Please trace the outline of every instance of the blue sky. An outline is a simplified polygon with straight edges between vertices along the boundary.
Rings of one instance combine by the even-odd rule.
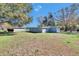
[[[33,16],[33,21],[29,24],[26,26],[33,27],[37,27],[38,23],[38,17],[43,16],[49,15],[48,14],[48,12],[50,12],[54,13],[58,11],[59,9],[67,7],[71,5],[72,4],[66,3],[34,3],[32,4],[33,8],[32,12],[28,15]]]

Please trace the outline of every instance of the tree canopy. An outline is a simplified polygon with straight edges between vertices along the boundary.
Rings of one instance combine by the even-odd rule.
[[[77,20],[78,22],[78,16],[79,14],[75,11],[78,11],[79,9],[79,4],[73,4],[68,7],[60,9],[59,12],[60,13],[59,16],[60,21],[59,25],[63,27],[64,31],[66,31],[71,30],[69,31],[75,30],[78,23]]]
[[[50,11],[47,16],[41,16],[39,20],[40,24],[41,27],[50,26],[55,26],[55,21],[52,13]]]
[[[0,23],[8,22],[9,24],[14,25],[22,26],[24,24],[31,22],[31,17],[28,16],[28,13],[30,13],[32,9],[32,5],[27,3],[0,3]]]

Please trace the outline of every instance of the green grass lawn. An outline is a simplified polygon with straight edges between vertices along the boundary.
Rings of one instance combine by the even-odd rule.
[[[79,34],[64,34],[68,36],[68,37],[63,40],[62,40],[64,44],[66,44],[71,47],[77,49],[79,49],[79,45],[75,43],[78,41],[79,43]]]
[[[77,41],[79,41],[79,34],[68,34],[68,33],[27,33],[27,32],[18,32],[18,33],[14,33],[14,35],[11,35],[10,34],[8,35],[8,33],[4,34],[4,35],[0,35],[0,49],[2,49],[5,48],[5,51],[2,52],[0,52],[0,55],[1,55],[1,53],[2,53],[2,55],[5,55],[6,53],[4,54],[4,53],[7,50],[7,47],[8,49],[11,49],[11,48],[13,49],[18,47],[23,47],[25,45],[27,46],[27,44],[31,45],[30,44],[33,44],[32,42],[35,41],[35,42],[38,42],[37,44],[39,43],[40,45],[36,46],[39,47],[41,44],[43,44],[43,43],[39,43],[40,41],[43,42],[43,41],[46,41],[48,46],[49,44],[51,45],[53,42],[54,44],[60,45],[58,44],[60,42],[61,44],[69,46],[70,48],[74,48],[76,50],[76,49],[79,49],[79,45],[78,44],[76,44],[76,42],[79,43]],[[57,43],[57,41],[60,41]],[[55,41],[55,39],[57,40]],[[11,54],[9,54],[10,56]],[[51,39],[51,40],[48,39]],[[11,53],[11,52],[8,52]],[[51,44],[50,43],[51,42]],[[51,41],[52,40],[52,41]],[[55,43],[56,42],[56,43]],[[26,44],[27,43],[27,44]],[[34,43],[35,44],[35,43]],[[25,48],[25,47],[24,47]],[[52,48],[52,47],[51,47]],[[2,51],[2,50],[1,51]],[[79,51],[78,51],[79,52]]]

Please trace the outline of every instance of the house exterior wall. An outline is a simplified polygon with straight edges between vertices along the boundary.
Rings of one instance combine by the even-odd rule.
[[[45,33],[45,32],[52,33],[60,32],[60,28],[56,27],[49,27],[47,28],[42,28],[42,32]]]
[[[60,29],[56,27],[51,27],[49,28],[27,28],[29,29],[25,28],[17,28],[19,29],[15,28],[14,31],[15,32],[26,32],[24,31],[36,33],[42,33],[40,32],[45,33],[47,32],[50,33],[56,32],[54,33],[59,32],[60,32]]]
[[[60,28],[57,28],[57,32],[60,32]]]
[[[42,33],[46,33],[47,31],[47,29],[42,29]]]
[[[14,32],[21,32],[28,31],[26,29],[14,29]]]
[[[42,32],[41,28],[30,28],[29,31],[31,32],[38,33]]]
[[[60,29],[55,27],[53,28],[47,28],[47,32],[51,32],[49,33],[53,32],[56,33],[56,32],[60,32]]]

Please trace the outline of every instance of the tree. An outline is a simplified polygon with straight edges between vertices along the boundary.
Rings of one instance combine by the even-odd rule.
[[[71,6],[64,8],[63,7],[60,11],[60,18],[61,22],[59,22],[63,24],[61,24],[64,29],[64,31],[70,30],[72,33],[72,29],[73,30],[77,27],[75,27],[77,23],[76,18],[77,20],[77,15],[75,11],[78,10],[79,6],[78,8],[78,4],[72,4]]]
[[[40,16],[38,22],[39,20],[40,25],[38,25],[42,27],[49,26],[55,26],[55,21],[53,16],[51,12],[47,14],[49,15],[47,16]]]
[[[2,24],[6,22],[12,25],[13,26],[21,26],[25,24],[30,22],[31,20],[31,19],[28,15],[29,12],[31,12],[32,8],[31,4],[25,3],[1,3],[0,6],[0,23],[2,23]]]
[[[47,26],[55,26],[55,21],[54,17],[50,11],[48,14],[48,17]]]
[[[38,22],[39,20],[40,25],[38,26],[43,27],[47,26],[47,16],[40,16]]]

